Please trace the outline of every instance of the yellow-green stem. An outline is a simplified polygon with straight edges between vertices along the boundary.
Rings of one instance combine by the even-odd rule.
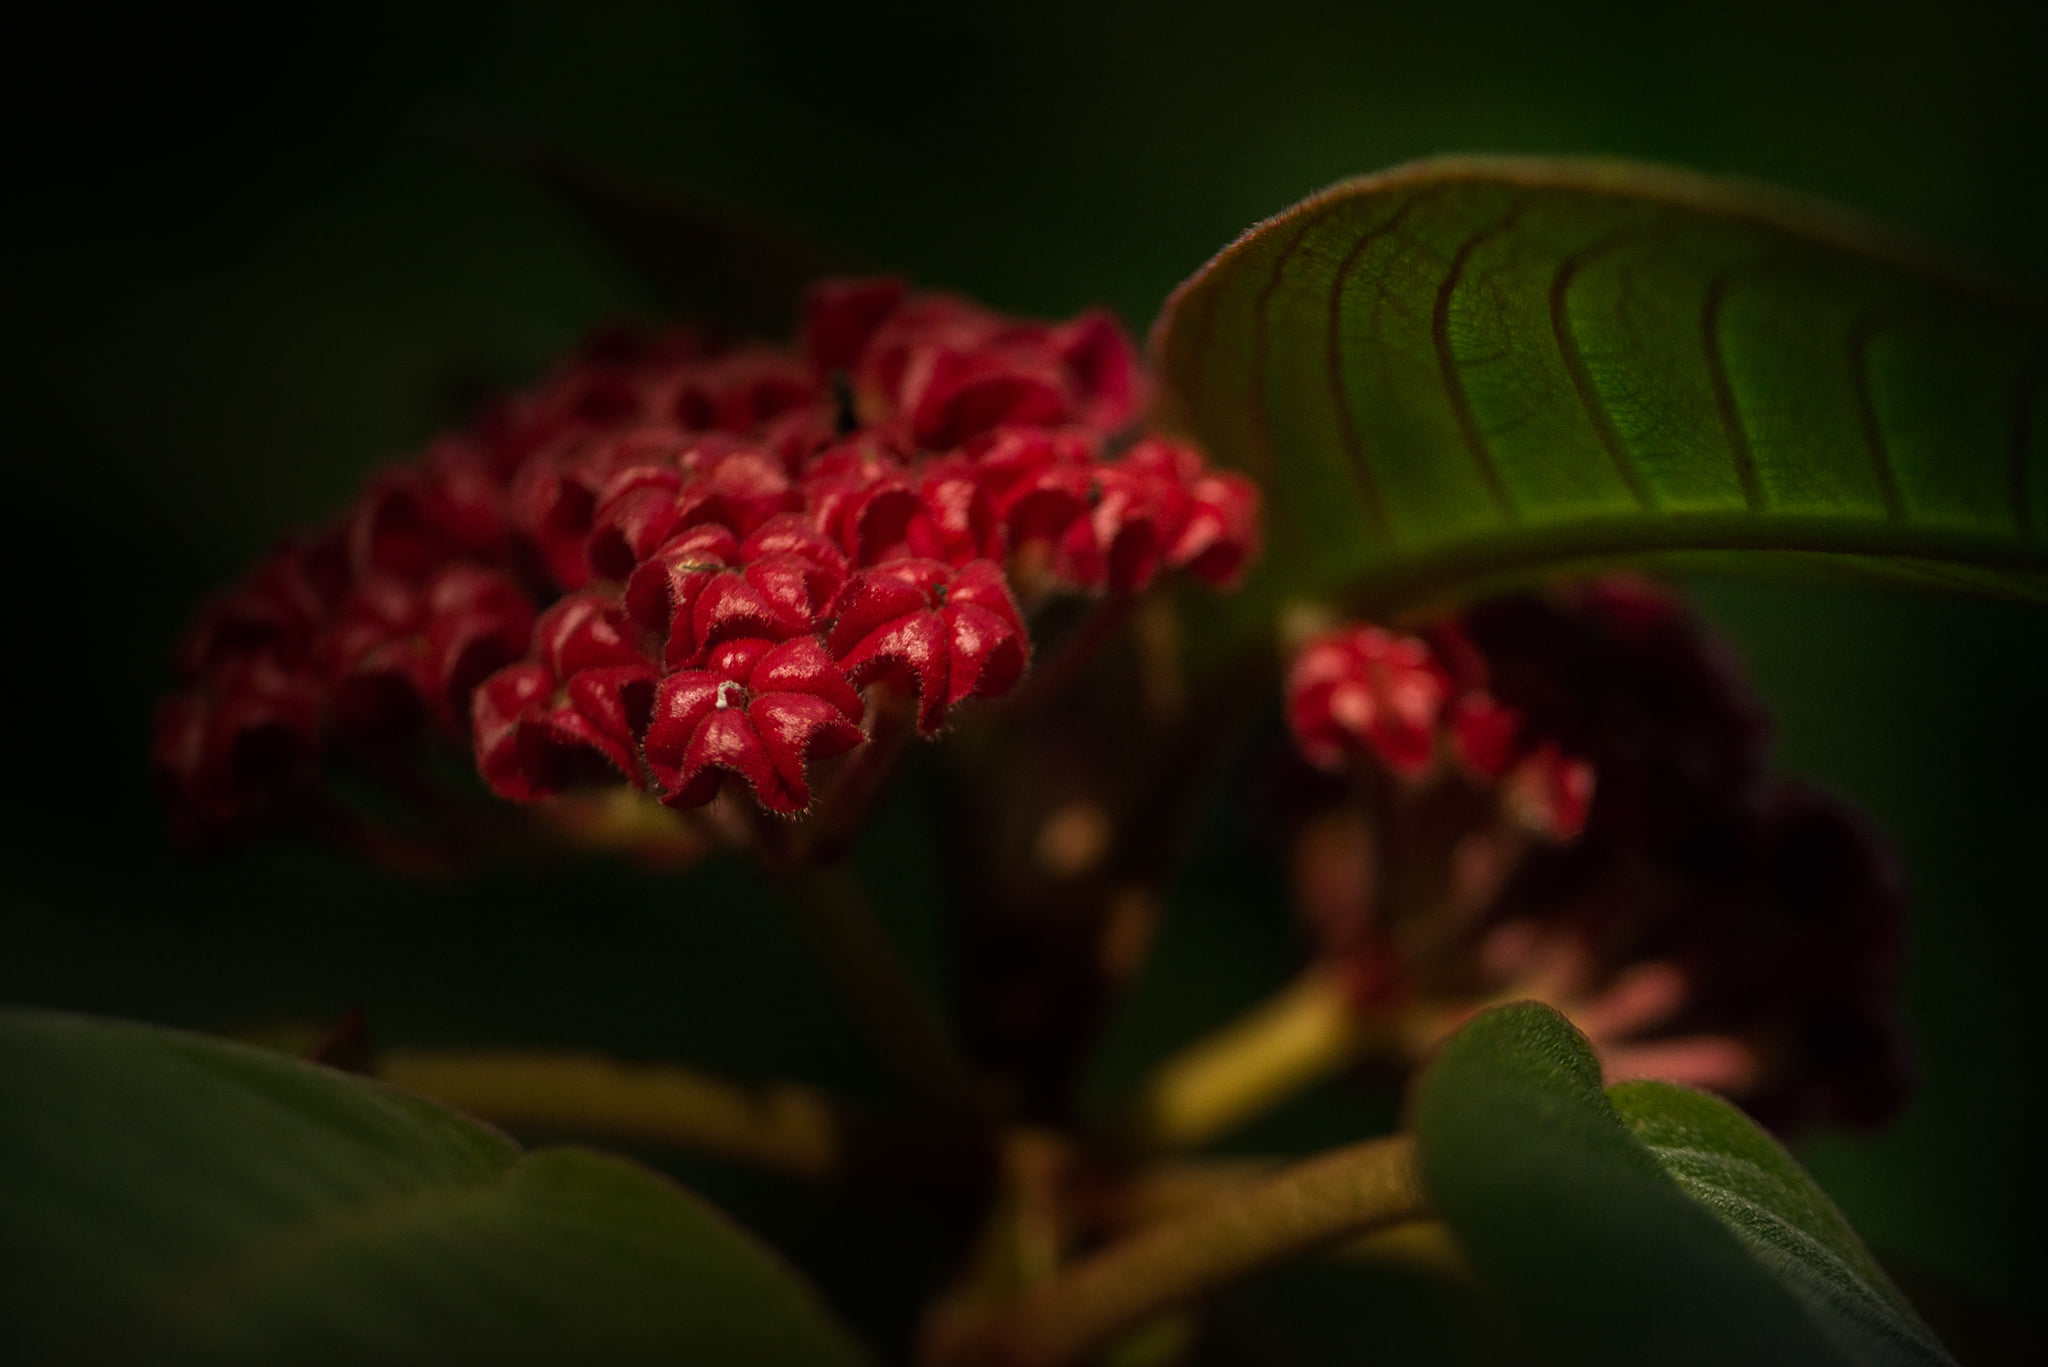
[[[375,1062],[375,1076],[511,1128],[694,1152],[808,1180],[856,1184],[931,1202],[972,1205],[990,1177],[986,1146],[956,1130],[896,1123],[848,1108],[813,1088],[785,1083],[742,1084],[673,1065],[624,1064],[599,1056],[568,1052],[469,1052],[403,1049],[384,1052]]]
[[[1115,1140],[1130,1152],[1192,1148],[1213,1140],[1358,1060],[1368,1043],[1367,1031],[1337,974],[1315,968],[1262,1005],[1167,1060],[1151,1075],[1118,1125]]]
[[[1000,1364],[1004,1367],[1058,1367],[1083,1361],[1128,1330],[1256,1271],[1427,1213],[1411,1137],[1396,1136],[1339,1149],[1296,1165],[1239,1192],[1142,1231],[1080,1263],[991,1316],[952,1344],[945,1364]]]
[[[475,1053],[401,1049],[383,1052],[376,1061],[375,1074],[387,1081],[507,1126],[683,1148],[810,1179],[827,1180],[839,1176],[845,1165],[844,1125],[837,1107],[809,1087],[781,1084],[746,1086],[678,1067],[622,1064],[599,1056],[571,1053]]]

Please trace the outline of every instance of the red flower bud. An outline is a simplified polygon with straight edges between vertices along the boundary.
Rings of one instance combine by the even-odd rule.
[[[802,507],[802,493],[790,480],[777,456],[756,446],[726,448],[707,442],[696,447],[683,459],[687,480],[679,498],[675,527],[682,528],[713,521],[744,537],[776,514]]]
[[[752,433],[766,423],[813,400],[819,389],[811,369],[796,359],[766,348],[752,348],[685,371],[671,396],[659,403],[667,410],[665,415],[687,430]]]
[[[1084,424],[1102,431],[1115,431],[1136,416],[1144,401],[1136,355],[1121,325],[1107,312],[1090,311],[1063,325],[1047,330],[1047,344],[1064,365],[1072,392],[1078,397],[1077,415]]]
[[[358,576],[387,574],[417,581],[454,556],[498,557],[504,551],[505,505],[504,492],[490,480],[478,457],[462,443],[443,443],[432,451],[427,469],[389,469],[373,477],[349,518],[345,533],[350,564]]]
[[[679,668],[695,657],[699,649],[692,612],[698,595],[714,575],[738,562],[741,554],[738,538],[728,527],[708,522],[675,534],[637,567],[627,585],[623,604],[629,618],[667,668]]]
[[[921,349],[912,357],[900,383],[899,402],[908,420],[912,438],[923,450],[950,450],[998,426],[1009,424],[1053,425],[1077,416],[1056,358],[1020,348],[1004,350],[937,345]]]
[[[350,576],[340,539],[325,535],[301,544],[285,546],[263,562],[247,581],[212,601],[179,645],[178,657],[180,679],[190,683],[233,661],[262,656],[288,661],[304,661],[313,653],[316,636],[334,616],[348,592]]]
[[[1287,680],[1287,719],[1305,756],[1323,768],[1340,768],[1349,760],[1372,754],[1398,774],[1415,777],[1429,768],[1435,757],[1436,726],[1448,693],[1448,680],[1424,641],[1395,636],[1372,626],[1333,631],[1311,642],[1295,660]]]
[[[276,796],[305,778],[315,751],[323,696],[315,675],[267,657],[253,656],[228,662],[210,678],[204,691],[167,700],[158,710],[152,742],[152,765],[163,788],[202,823],[225,825],[238,820],[251,804]]]
[[[597,576],[622,583],[629,579],[638,565],[669,536],[678,519],[678,498],[684,480],[680,471],[672,465],[633,465],[614,473],[598,493],[586,547],[587,563]]]
[[[678,807],[700,805],[715,796],[724,772],[744,777],[765,809],[794,814],[810,803],[806,761],[842,752],[862,742],[860,699],[837,665],[813,637],[805,636],[778,643],[755,639],[726,642],[709,652],[704,668],[679,672],[662,680],[644,745],[649,767],[666,792],[663,800]]]
[[[1529,754],[1506,776],[1509,806],[1527,825],[1550,839],[1561,842],[1572,840],[1584,830],[1595,793],[1595,772],[1589,763],[1566,755],[1553,743],[1545,742]]]
[[[724,641],[746,636],[775,641],[813,634],[822,624],[841,584],[841,576],[808,556],[788,553],[762,556],[737,571],[719,572],[696,593],[692,611],[692,631],[698,654]]]
[[[803,350],[819,373],[841,370],[851,371],[858,363],[874,334],[907,297],[907,285],[900,279],[882,278],[829,282],[813,287],[806,299],[802,341]]]
[[[1485,692],[1471,692],[1460,696],[1451,709],[1451,732],[1457,757],[1476,777],[1491,781],[1506,773],[1515,758],[1522,720],[1513,709],[1506,708]]]
[[[919,729],[929,736],[939,729],[948,710],[969,697],[993,697],[1007,691],[1024,672],[1029,642],[1001,569],[991,561],[974,561],[956,571],[937,560],[908,560],[856,574],[841,592],[827,644],[856,684],[891,676],[914,683],[920,697]]]
[[[1099,459],[1098,444],[1082,431],[1010,427],[993,432],[972,448],[976,468],[1012,549],[1038,543],[1057,546],[1088,511],[1096,492],[1095,474]]]
[[[1168,564],[1186,569],[1210,583],[1224,587],[1234,585],[1259,549],[1259,494],[1256,485],[1238,473],[1227,471],[1202,474],[1189,483],[1190,511],[1179,536],[1167,552]]]
[[[584,782],[626,780],[638,786],[642,781],[635,748],[651,712],[655,671],[630,641],[630,629],[619,606],[590,594],[576,594],[543,612],[533,631],[533,660],[497,671],[477,690],[472,708],[472,733],[483,778],[499,795],[527,802]]]
[[[561,679],[545,663],[529,662],[498,670],[475,691],[472,709],[473,738],[481,774],[494,793],[515,801],[534,801],[586,782],[610,782],[623,778],[637,787],[642,783],[635,745],[649,722],[655,685],[654,670],[644,662],[591,666]]]

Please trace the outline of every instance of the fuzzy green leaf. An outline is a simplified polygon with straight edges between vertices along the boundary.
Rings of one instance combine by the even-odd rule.
[[[1431,1199],[1478,1270],[1564,1361],[1623,1364],[1883,1364],[1948,1364],[1952,1361],[1885,1278],[1827,1199],[1775,1142],[1722,1102],[1660,1083],[1618,1087],[1614,1103],[1601,1088],[1598,1057],[1568,1021],[1547,1006],[1520,1003],[1481,1014],[1452,1038],[1417,1087],[1414,1114],[1423,1177]]]
[[[1272,581],[1289,592],[1348,590],[1378,609],[1619,560],[1722,567],[1769,553],[1778,567],[1878,575],[2035,598],[2048,597],[2048,308],[1840,212],[1738,183],[1619,162],[1446,158],[1339,185],[1256,227],[1199,271],[1170,298],[1152,337],[1164,384],[1160,417],[1262,480],[1271,497]]]
[[[239,1045],[163,1029],[50,1013],[0,1012],[0,1338],[0,1358],[23,1363],[701,1362],[850,1367],[865,1359],[789,1269],[723,1217],[662,1177],[625,1160],[565,1147],[524,1153],[497,1131],[389,1087]]]
[[[1612,1086],[1606,1095],[1624,1123],[1689,1197],[1713,1212],[1778,1279],[1794,1291],[1835,1338],[1867,1362],[1943,1363],[1949,1360],[1932,1333],[1859,1240],[1840,1211],[1782,1146],[1735,1108],[1713,1096],[1656,1081],[1636,1081]]]

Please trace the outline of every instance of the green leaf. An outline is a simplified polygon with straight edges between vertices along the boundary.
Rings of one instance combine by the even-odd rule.
[[[1260,479],[1269,492],[1273,581],[1291,591],[1347,590],[1381,610],[1564,569],[1628,560],[1714,567],[1768,553],[1783,568],[1886,575],[2033,598],[2048,597],[2048,309],[1843,213],[1746,185],[1622,162],[1446,158],[1339,185],[1254,228],[1179,288],[1156,323],[1152,344],[1164,380],[1160,417]]]
[[[1839,1210],[1783,1147],[1736,1109],[1717,1098],[1668,1083],[1643,1081],[1615,1085],[1606,1094],[1622,1120],[1689,1197],[1717,1215],[1759,1260],[1806,1303],[1817,1319],[1864,1361],[1933,1363],[1949,1361],[1932,1333],[1859,1240]]]
[[[849,1367],[865,1359],[793,1273],[720,1215],[664,1178],[625,1160],[569,1148],[524,1153],[497,1131],[386,1086],[235,1044],[162,1029],[50,1013],[11,1011],[0,1015],[0,1356],[11,1362],[702,1362]]]
[[[1546,1006],[1523,1002],[1481,1014],[1453,1037],[1417,1087],[1414,1116],[1422,1172],[1430,1197],[1476,1268],[1551,1346],[1559,1360],[1619,1364],[1946,1364],[1952,1361],[1877,1268],[1833,1206],[1781,1148],[1725,1103],[1663,1084],[1635,1084],[1602,1093],[1598,1057],[1568,1021]]]

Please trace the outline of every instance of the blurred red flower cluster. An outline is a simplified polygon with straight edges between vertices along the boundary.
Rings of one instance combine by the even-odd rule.
[[[1598,1048],[1610,1078],[1654,1076],[1726,1092],[1768,1124],[1787,1129],[1817,1118],[1872,1125],[1894,1114],[1909,1092],[1911,1069],[1897,1008],[1905,897],[1895,862],[1880,838],[1845,804],[1771,773],[1769,718],[1735,661],[1677,595],[1638,578],[1610,576],[1477,603],[1411,637],[1356,623],[1317,633],[1292,659],[1285,706],[1299,754],[1323,775],[1303,778],[1292,860],[1298,900],[1325,962],[1338,966],[1362,1019],[1407,1021],[1401,1046],[1422,1052],[1484,1002],[1517,997],[1544,999],[1573,1019]]]
[[[1501,704],[1488,689],[1485,663],[1453,625],[1439,629],[1441,650],[1421,638],[1394,634],[1376,626],[1354,624],[1322,632],[1303,645],[1291,663],[1286,682],[1286,718],[1302,755],[1319,767],[1337,772],[1357,763],[1377,763],[1405,781],[1422,780],[1447,758],[1454,760],[1469,779],[1486,786],[1501,780],[1510,805],[1533,829],[1552,839],[1568,840],[1582,830],[1592,803],[1595,777],[1591,764],[1567,755],[1553,740],[1537,738],[1520,712]]]

